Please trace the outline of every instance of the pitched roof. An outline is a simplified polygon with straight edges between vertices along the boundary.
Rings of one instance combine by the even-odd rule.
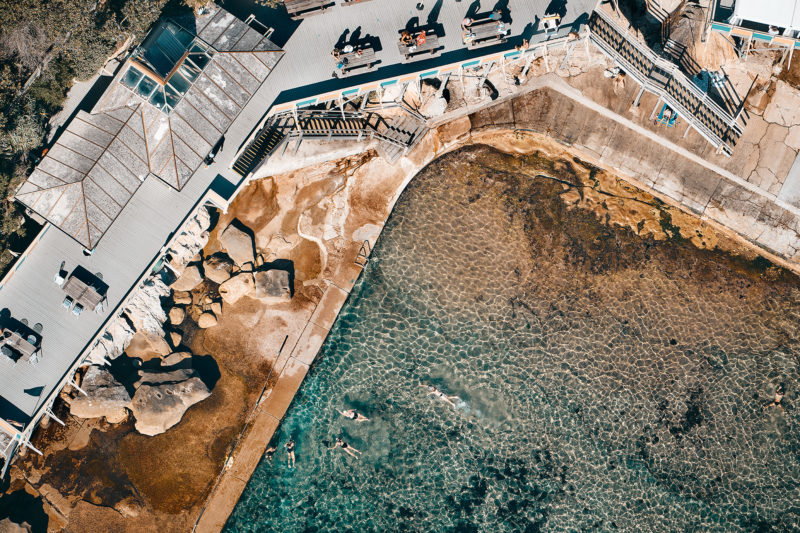
[[[177,103],[166,113],[122,83],[129,68],[140,68],[134,59],[128,59],[90,113],[79,112],[16,194],[17,199],[90,249],[94,247],[149,173],[178,190],[184,186],[266,78],[283,52],[263,35],[226,11],[214,5],[194,21],[196,36],[212,47],[213,54]]]
[[[125,107],[106,113],[93,115],[80,111],[16,194],[16,198],[89,248],[93,247],[149,173],[146,151],[143,118],[140,109]]]

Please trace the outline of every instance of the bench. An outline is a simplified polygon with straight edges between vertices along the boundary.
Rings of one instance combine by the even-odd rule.
[[[336,4],[330,0],[283,0],[288,13],[292,19],[301,19],[321,12]]]
[[[473,49],[506,42],[507,36],[510,32],[510,24],[501,21],[489,19],[474,21],[465,29],[463,40],[469,49]]]
[[[400,53],[404,55],[404,62],[420,59],[423,54],[427,54],[427,58],[439,56],[441,51],[438,41],[438,36],[433,33],[426,33],[426,41],[421,45],[406,45],[398,41],[398,49]],[[417,36],[424,31],[412,33],[413,42],[416,43]]]
[[[347,53],[341,53],[338,58],[338,62],[343,66],[337,68],[334,72],[334,76],[341,78],[362,70],[371,70],[378,61],[375,52],[373,48],[357,49]]]

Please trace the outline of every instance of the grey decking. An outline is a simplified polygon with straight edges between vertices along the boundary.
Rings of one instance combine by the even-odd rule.
[[[24,420],[34,415],[54,393],[53,389],[132,286],[159,252],[171,234],[196,204],[219,172],[235,184],[241,178],[227,165],[275,100],[286,101],[352,84],[354,79],[368,76],[375,79],[419,69],[420,63],[404,66],[396,45],[399,30],[413,17],[418,17],[423,27],[434,3],[426,4],[424,11],[417,11],[413,0],[375,0],[367,3],[336,7],[320,15],[304,20],[285,46],[286,53],[266,80],[239,112],[227,130],[225,144],[212,168],[199,167],[179,191],[151,175],[138,188],[127,203],[122,206],[93,255],[87,257],[82,252],[84,246],[55,227],[50,227],[12,276],[0,289],[0,309],[8,308],[14,317],[43,323],[41,359],[35,367],[27,364],[5,365],[0,369],[0,395],[17,409],[0,406],[0,415]],[[85,311],[78,319],[61,307],[63,292],[52,280],[63,260],[69,271],[79,264],[92,272],[101,272],[108,286],[108,304],[101,314]],[[362,37],[368,34],[379,38],[382,49],[377,53],[381,63],[376,72],[340,80],[330,78],[335,63],[329,52],[345,29],[355,30],[360,27]],[[470,5],[466,2],[456,3],[447,1],[442,6],[436,21],[445,29],[438,42],[445,47],[441,56],[430,61],[432,65],[450,63],[486,53],[467,51],[461,42],[460,23]],[[532,43],[547,39],[541,27],[531,36],[529,23],[543,16],[550,0],[510,0],[508,4],[513,28],[510,39],[519,38],[524,33]],[[595,1],[568,2],[559,37],[578,27],[577,23],[586,21]],[[225,21],[221,19],[200,31],[207,40]],[[478,11],[490,12],[495,4],[487,4]],[[272,21],[262,20],[268,27]]]

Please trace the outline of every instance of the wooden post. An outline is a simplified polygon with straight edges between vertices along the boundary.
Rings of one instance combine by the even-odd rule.
[[[547,48],[547,43],[545,43],[543,49],[543,56],[547,72],[550,72],[548,57]]]

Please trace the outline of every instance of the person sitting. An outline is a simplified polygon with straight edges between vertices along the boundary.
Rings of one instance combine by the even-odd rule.
[[[489,15],[489,19],[495,21],[500,21],[502,18],[502,12],[500,9],[496,9]]]
[[[461,26],[463,31],[466,32],[468,31],[470,25],[471,26],[473,22],[472,18],[467,17],[462,20]]]
[[[404,30],[403,30],[401,34],[400,39],[401,44],[402,44],[407,47],[411,45],[413,41],[413,39],[411,35],[408,31]]]
[[[341,52],[339,49],[340,48],[335,47],[332,51],[331,53],[334,58],[338,60],[340,58]]]
[[[416,40],[416,44],[417,46],[421,46],[425,44],[426,40],[426,33],[425,31],[421,31],[417,36]]]

